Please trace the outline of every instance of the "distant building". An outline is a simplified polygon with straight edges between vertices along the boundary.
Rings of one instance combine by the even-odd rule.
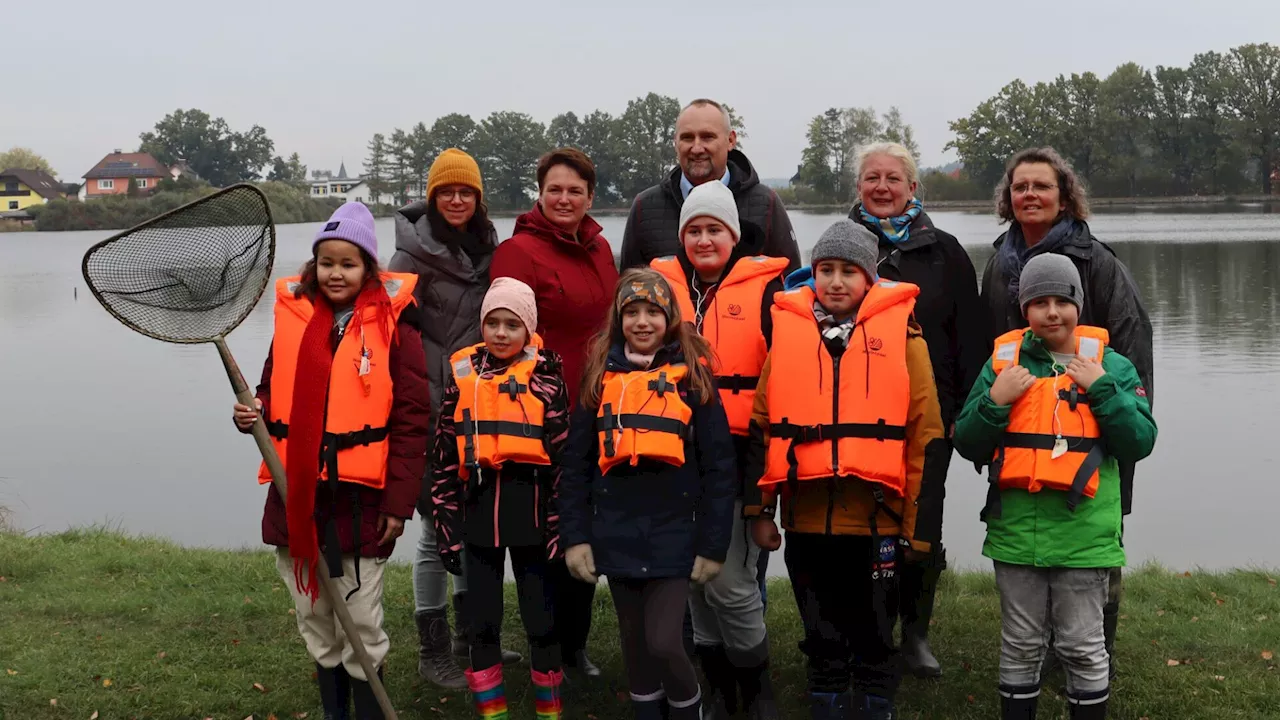
[[[0,212],[21,211],[33,205],[44,204],[51,200],[65,197],[61,185],[58,181],[42,171],[31,169],[7,169],[0,173]]]
[[[87,181],[80,189],[79,196],[81,200],[86,200],[114,195],[123,195],[128,193],[130,184],[135,186],[140,194],[146,195],[153,192],[161,180],[174,177],[170,168],[159,162],[148,153],[124,153],[117,149],[106,156],[82,177]]]
[[[396,204],[396,197],[390,194],[377,194],[373,192],[368,183],[367,179],[347,177],[344,161],[340,166],[337,176],[316,179],[311,182],[310,196],[317,199],[334,198],[346,201],[351,200],[369,204]],[[411,191],[409,199],[415,199]]]

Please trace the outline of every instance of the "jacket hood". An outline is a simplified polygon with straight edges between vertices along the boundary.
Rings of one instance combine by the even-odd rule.
[[[519,216],[516,221],[513,234],[517,235],[524,234],[538,237],[545,240],[563,242],[586,248],[598,239],[603,229],[601,225],[589,215],[585,215],[579,227],[578,238],[575,238],[553,223],[545,216],[538,202],[531,210]]]
[[[398,210],[395,215],[396,250],[405,252],[417,261],[469,282],[476,272],[487,274],[491,254],[487,255],[477,266],[473,266],[470,258],[461,252],[455,255],[446,245],[434,238],[426,210],[426,201],[420,200]],[[496,248],[497,242],[497,233],[490,222],[486,240]]]
[[[729,188],[735,196],[749,190],[759,184],[759,177],[756,170],[748,158],[742,151],[735,148],[728,153],[728,166],[730,174]],[[684,199],[680,187],[680,180],[682,176],[682,171],[678,163],[669,173],[661,184],[665,192],[677,201],[677,206],[682,206]]]
[[[1079,220],[1075,231],[1068,240],[1066,249],[1073,254],[1086,258],[1091,254],[1093,243],[1096,241],[1086,221]],[[996,240],[992,245],[997,249],[1002,246],[1008,235],[1007,229]]]

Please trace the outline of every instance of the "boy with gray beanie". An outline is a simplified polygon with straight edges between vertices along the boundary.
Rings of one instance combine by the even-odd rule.
[[[1066,672],[1070,713],[1072,720],[1098,720],[1106,717],[1110,691],[1109,656],[1103,631],[1110,568],[1123,566],[1119,462],[1137,462],[1152,452],[1157,432],[1142,383],[1131,361],[1110,348],[1106,329],[1077,324],[1084,301],[1081,279],[1072,260],[1060,254],[1041,254],[1028,261],[1020,276],[1018,302],[1030,327],[1002,334],[956,421],[953,442],[964,458],[989,466],[990,482],[987,505],[982,514],[988,530],[982,553],[993,560],[1002,609],[1002,645],[998,676],[1003,719],[1035,719],[1049,633],[1056,637],[1056,652]]]
[[[903,670],[892,640],[898,605],[898,562],[904,548],[926,554],[932,547],[916,534],[917,503],[924,482],[925,448],[944,434],[928,348],[911,316],[919,288],[909,283],[877,280],[877,237],[852,220],[840,220],[825,231],[812,250],[810,267],[793,273],[773,304],[773,343],[756,391],[747,471],[763,489],[766,504],[752,522],[752,536],[761,547],[778,548],[780,541],[774,515],[780,517],[787,536],[785,559],[803,625],[811,719],[822,720],[852,717],[887,720],[897,716],[894,700]],[[774,511],[780,496],[785,507]]]

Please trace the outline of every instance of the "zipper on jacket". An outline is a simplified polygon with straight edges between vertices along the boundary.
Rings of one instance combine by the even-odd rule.
[[[839,438],[832,438],[832,476],[828,481],[828,505],[826,517],[826,534],[830,535],[832,531],[833,516],[836,499],[836,478],[839,466]],[[832,421],[833,425],[839,423],[840,370],[841,356],[833,356],[833,404]],[[830,356],[830,349],[824,346]]]
[[[534,469],[534,501],[533,505],[534,523],[534,528],[537,529],[540,527],[540,505],[539,500],[540,480],[538,470]]]

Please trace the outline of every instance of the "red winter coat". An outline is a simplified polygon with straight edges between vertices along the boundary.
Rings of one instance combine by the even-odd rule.
[[[359,493],[361,512],[359,556],[384,559],[392,554],[394,541],[381,546],[377,544],[381,536],[377,531],[378,516],[383,513],[406,520],[412,519],[417,502],[424,472],[429,441],[429,394],[424,351],[415,307],[409,306],[402,312],[397,328],[397,335],[389,356],[389,370],[395,391],[389,419],[389,455],[385,487],[381,490],[349,483],[339,483],[339,491],[332,504],[328,482],[318,483],[315,513],[317,530],[322,533],[332,508],[341,551],[345,555],[355,553],[353,492]],[[273,485],[269,485],[262,522],[262,537],[265,544],[281,547],[289,546],[285,504]],[[270,383],[273,359],[269,351],[256,395],[263,403],[265,415],[270,403]]]
[[[591,338],[603,328],[612,302],[613,292],[619,276],[610,245],[601,234],[602,227],[589,216],[584,217],[576,240],[543,216],[540,205],[536,204],[534,208],[517,218],[513,237],[497,246],[490,269],[491,279],[511,277],[526,283],[534,290],[537,302],[539,332],[546,348],[560,355],[563,362],[563,372],[572,408],[577,406],[581,378]]]

